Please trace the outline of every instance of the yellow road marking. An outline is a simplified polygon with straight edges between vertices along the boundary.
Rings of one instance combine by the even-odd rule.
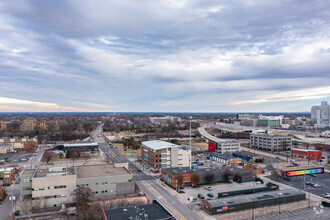
[[[168,209],[177,217],[178,217],[177,214],[181,216],[183,217],[179,220],[181,220],[185,219],[185,218],[182,214],[175,210],[171,208],[163,202],[149,189],[145,186],[145,185],[144,183],[145,188],[157,198],[159,202],[160,202]]]

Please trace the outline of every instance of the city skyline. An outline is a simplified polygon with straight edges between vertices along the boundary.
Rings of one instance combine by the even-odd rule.
[[[330,4],[326,1],[221,1],[144,1],[130,1],[100,1],[92,3],[88,1],[24,1],[20,2],[4,1],[0,3],[0,112],[309,112],[314,105],[318,105],[323,101],[330,101],[330,63],[330,30],[328,25],[330,18]]]

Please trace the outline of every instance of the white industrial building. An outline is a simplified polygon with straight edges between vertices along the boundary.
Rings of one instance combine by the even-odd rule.
[[[238,142],[230,142],[225,141],[221,142],[218,142],[217,145],[216,152],[217,152],[221,154],[226,154],[230,153],[240,151],[240,143]]]

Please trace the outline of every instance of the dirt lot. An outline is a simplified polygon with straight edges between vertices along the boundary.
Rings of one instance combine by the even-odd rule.
[[[192,142],[192,146],[197,148],[199,150],[203,151],[208,150],[208,143],[205,142],[205,140],[194,140],[193,138]],[[189,146],[190,142],[189,144],[189,140],[183,140],[185,141],[180,141],[181,146],[182,145]]]

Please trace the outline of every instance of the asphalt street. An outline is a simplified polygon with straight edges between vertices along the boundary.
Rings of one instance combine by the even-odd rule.
[[[156,199],[159,201],[168,209],[180,220],[197,220],[201,219],[200,217],[187,207],[183,204],[176,198],[172,195],[162,186],[155,181],[154,180],[152,181],[141,181],[137,182],[138,186],[144,191],[148,198]]]
[[[138,167],[126,157],[120,154],[112,145],[105,142],[103,138],[99,136],[102,130],[102,125],[100,125],[92,134],[93,139],[98,142],[101,149],[105,154],[109,155],[110,159],[115,161],[118,160],[128,162],[129,166],[129,171],[133,173],[133,181],[137,181],[136,182],[140,188],[147,196],[150,200],[156,199],[159,201],[168,209],[180,220],[197,220],[202,219],[168,192],[164,187],[157,183],[155,178],[144,173],[139,171]]]
[[[0,207],[0,220],[3,220],[8,219],[9,216],[12,211],[13,205],[15,208],[16,202],[20,196],[20,184],[16,184],[16,183],[5,189],[7,194],[7,196],[4,201]],[[32,156],[29,161],[26,162],[21,164],[26,167],[24,169],[35,168],[35,165],[39,162],[44,148],[43,146],[39,146],[36,151]],[[13,194],[16,197],[14,202],[9,201],[9,197]],[[22,173],[25,171],[21,172]]]

